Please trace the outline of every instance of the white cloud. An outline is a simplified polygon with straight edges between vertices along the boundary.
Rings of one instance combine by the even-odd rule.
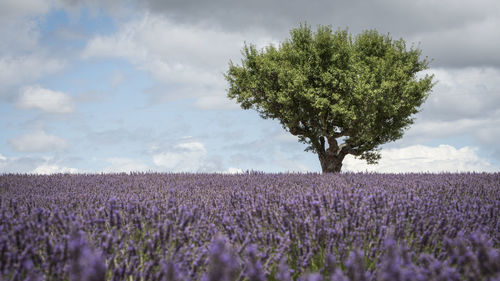
[[[491,165],[487,160],[483,159],[477,155],[477,149],[465,146],[459,149],[449,145],[441,145],[434,147],[417,145],[401,148],[387,149],[381,150],[382,158],[377,165],[369,165],[364,161],[356,159],[350,155],[345,158],[343,169],[349,171],[391,172],[392,173],[417,172],[464,172],[468,171],[489,172],[500,169]]]
[[[181,143],[176,145],[175,148],[177,149],[181,149],[181,150],[193,152],[198,151],[205,151],[205,148],[203,143],[199,142],[187,142],[185,143]]]
[[[167,171],[176,172],[195,172],[199,171],[204,167],[207,153],[205,147],[203,143],[194,141],[191,141],[178,144],[174,146],[172,151],[168,151],[159,153],[153,155],[153,162],[158,166],[167,169]]]
[[[189,68],[195,66],[208,69],[215,67],[219,68],[227,64],[228,55],[238,55],[241,43],[245,40],[241,34],[229,33],[206,28],[206,26],[180,25],[162,16],[146,14],[141,18],[133,20],[126,24],[115,34],[111,36],[98,36],[90,41],[83,53],[84,57],[124,57],[135,63],[163,70],[163,72],[173,75],[183,75],[193,70]],[[187,79],[192,79],[196,77],[183,76]],[[158,65],[148,65],[154,63]]]
[[[68,95],[64,93],[43,88],[38,85],[34,85],[23,88],[19,97],[17,101],[17,107],[25,109],[31,109],[35,108],[40,109],[48,113],[55,113],[59,114],[70,113],[74,111],[74,102],[72,98]]]
[[[65,166],[66,165],[61,165],[62,159],[57,159],[53,157],[48,156],[34,157],[30,156],[26,157],[10,157],[4,156],[0,154],[0,173],[26,173],[43,174],[66,173],[77,173],[80,171],[78,169]]]
[[[243,170],[239,168],[230,167],[223,173],[234,174],[239,174],[243,173]]]
[[[0,57],[0,89],[33,81],[45,75],[53,73],[63,68],[64,64],[61,60],[51,58],[47,58],[37,55],[30,55],[28,56],[8,56]]]
[[[102,170],[104,171],[102,172],[108,173],[131,172],[142,172],[151,171],[150,167],[140,161],[134,159],[119,157],[115,157],[113,158],[109,158],[105,160],[110,164]]]
[[[500,92],[500,81],[496,78],[500,76],[500,69],[475,67],[460,69],[432,69],[426,72],[435,74],[437,83],[428,99],[424,104],[421,112],[416,115],[416,120],[403,137],[399,142],[405,145],[427,143],[436,139],[455,138],[466,138],[480,144],[483,152],[490,150],[500,149],[497,139],[500,134]]]
[[[237,60],[240,56],[240,51],[245,40],[253,42],[270,42],[271,39],[264,40],[261,36],[250,34],[231,33],[209,28],[202,25],[182,25],[172,21],[160,15],[147,14],[142,18],[133,20],[123,26],[116,34],[109,36],[98,36],[89,41],[83,53],[83,57],[87,58],[96,57],[118,57],[126,59],[133,63],[140,69],[148,72],[160,83],[175,87],[162,87],[161,94],[169,96],[163,100],[193,98],[198,99],[194,105],[202,109],[225,108],[234,108],[232,104],[226,101],[225,81],[222,74],[226,69],[230,59]],[[258,40],[251,40],[257,37]]]
[[[67,142],[63,139],[54,135],[50,135],[42,130],[38,130],[28,134],[22,135],[18,137],[12,139],[11,138],[9,142],[13,149],[17,151],[24,152],[48,152],[53,151],[64,150],[67,146]]]
[[[44,15],[49,12],[53,4],[51,0],[6,0],[0,2],[0,33],[2,37],[0,41],[0,96],[7,96],[17,87],[22,84],[31,83],[37,79],[45,75],[53,73],[59,70],[65,65],[61,59],[57,59],[46,56],[48,50],[39,44],[39,40],[41,35],[39,24],[44,21]]]
[[[78,170],[74,168],[62,167],[52,164],[44,164],[35,168],[33,171],[34,174],[47,174],[66,173],[76,173],[79,171]]]

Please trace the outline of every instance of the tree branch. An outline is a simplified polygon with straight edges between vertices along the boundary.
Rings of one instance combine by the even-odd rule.
[[[338,133],[336,132],[335,131],[332,135],[333,138],[337,138],[345,136],[348,136],[346,133],[345,129],[344,131],[338,132]]]
[[[325,150],[325,140],[323,136],[320,136],[320,144],[321,154],[324,154]]]
[[[337,138],[331,137],[327,137],[328,142],[329,146],[328,150],[336,153],[339,149],[337,140],[335,139]]]
[[[355,156],[360,156],[363,152],[358,149],[360,148],[356,147],[352,147],[351,144],[345,143],[340,144],[337,153],[337,155],[343,154],[344,155],[351,154]]]
[[[322,127],[321,125],[322,130],[322,134],[325,136],[326,136],[330,135],[328,133],[328,124],[327,122],[328,112],[321,117],[323,117],[321,121],[322,121],[323,125]]]
[[[302,128],[301,128],[297,125],[298,126],[290,127],[289,128],[289,132],[293,135],[297,136],[298,135],[305,135],[306,133],[306,131]]]

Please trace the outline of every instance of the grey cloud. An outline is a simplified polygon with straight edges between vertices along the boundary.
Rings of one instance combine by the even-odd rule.
[[[475,135],[483,150],[491,152],[492,156],[496,158],[500,162],[500,145],[498,141],[500,138],[500,127],[497,125],[500,124],[500,110],[497,110],[490,118],[485,121],[483,125],[476,128]]]
[[[302,21],[314,26],[318,24],[329,24],[339,28],[348,27],[353,34],[365,29],[375,28],[384,33],[391,33],[394,38],[402,37],[410,42],[420,43],[425,55],[435,59],[433,66],[500,65],[500,52],[496,52],[496,48],[500,43],[500,32],[497,27],[500,22],[500,2],[492,0],[463,2],[458,4],[454,1],[405,1],[391,0],[373,1],[349,0],[333,1],[322,0],[318,1],[269,1],[265,0],[245,1],[218,0],[212,1],[184,1],[180,0],[170,1],[149,0],[141,2],[142,6],[150,12],[165,15],[177,22],[205,25],[209,28],[217,28],[229,31],[264,30],[279,38],[285,38],[290,28],[297,26]]]
[[[500,6],[495,0],[477,1],[457,5],[456,1],[434,1],[430,0],[422,1],[409,1],[387,0],[377,1],[347,0],[289,1],[285,0],[271,1],[264,0],[244,1],[221,0],[207,1],[200,0],[196,1],[172,0],[168,1],[156,0],[147,0],[140,3],[152,13],[162,13],[183,22],[214,23],[227,30],[234,29],[239,30],[257,26],[277,31],[279,35],[283,28],[287,30],[292,25],[306,21],[311,24],[330,24],[341,27],[347,26],[356,31],[366,28],[378,28],[391,33],[413,33],[460,27],[468,23],[484,19],[491,15],[500,15],[495,9]]]
[[[415,122],[405,134],[403,138],[395,143],[389,144],[383,147],[399,147],[416,144],[424,144],[449,143],[460,139],[457,143],[478,146],[486,153],[492,153],[496,150],[500,150],[500,146],[497,140],[500,135],[500,109],[500,84],[497,79],[500,75],[500,70],[493,68],[463,68],[461,69],[433,69],[428,72],[434,72],[437,83],[430,96],[423,106],[421,112],[415,116]]]
[[[46,12],[50,9],[50,5],[44,0],[35,0],[31,1],[0,1],[0,18],[7,19],[23,17],[32,16],[42,14]]]
[[[431,65],[434,67],[444,67],[459,68],[473,66],[487,66],[500,67],[500,52],[497,51],[500,44],[500,30],[498,27],[500,24],[500,16],[490,17],[475,22],[471,22],[465,25],[452,27],[448,29],[438,29],[420,33],[410,36],[410,40],[422,43],[423,55],[427,56],[433,59]]]
[[[462,69],[433,69],[428,72],[435,75],[436,84],[428,99],[424,104],[418,118],[427,121],[451,121],[461,119],[477,119],[490,118],[500,106],[500,81],[497,80],[500,75],[500,69],[490,68],[464,68]]]
[[[434,25],[446,26],[464,22],[464,18],[476,16],[464,7],[460,10],[454,9],[449,10],[449,6],[431,3],[427,6],[420,3],[395,1],[351,1],[347,0],[337,1],[329,1],[325,0],[317,1],[269,1],[265,0],[245,1],[218,0],[214,1],[184,1],[180,0],[174,1],[149,0],[141,2],[151,12],[165,14],[179,21],[214,23],[225,29],[234,29],[239,30],[258,26],[276,31],[279,35],[282,29],[286,29],[300,22],[307,22],[311,24],[330,24],[341,27],[348,26],[356,30],[369,27],[397,29],[406,31],[409,29],[413,31],[430,29]],[[393,24],[404,22],[403,26]]]

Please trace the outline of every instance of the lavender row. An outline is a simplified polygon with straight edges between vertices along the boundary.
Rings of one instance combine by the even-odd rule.
[[[136,174],[86,175],[0,175],[0,280],[7,280],[406,280],[500,280],[500,174],[416,174],[392,175],[348,173],[333,175],[305,174],[273,174],[249,173],[240,175],[140,173]]]

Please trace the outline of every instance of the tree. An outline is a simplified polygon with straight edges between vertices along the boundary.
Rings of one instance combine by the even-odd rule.
[[[290,31],[290,38],[277,46],[270,45],[259,51],[254,44],[245,45],[242,51],[243,58],[240,65],[235,65],[231,60],[225,77],[229,84],[228,97],[237,101],[243,109],[254,109],[264,118],[278,119],[285,130],[298,137],[299,141],[308,144],[306,151],[312,151],[318,154],[323,172],[340,172],[343,160],[348,153],[365,160],[370,164],[375,164],[380,158],[379,145],[401,138],[405,129],[413,122],[412,114],[416,113],[431,91],[434,84],[432,74],[419,78],[415,74],[428,68],[428,59],[420,59],[421,49],[412,47],[407,49],[404,39],[392,40],[390,36],[380,34],[375,30],[367,30],[354,37],[346,30],[338,30],[334,32],[330,26],[318,26],[315,33],[306,24]]]

